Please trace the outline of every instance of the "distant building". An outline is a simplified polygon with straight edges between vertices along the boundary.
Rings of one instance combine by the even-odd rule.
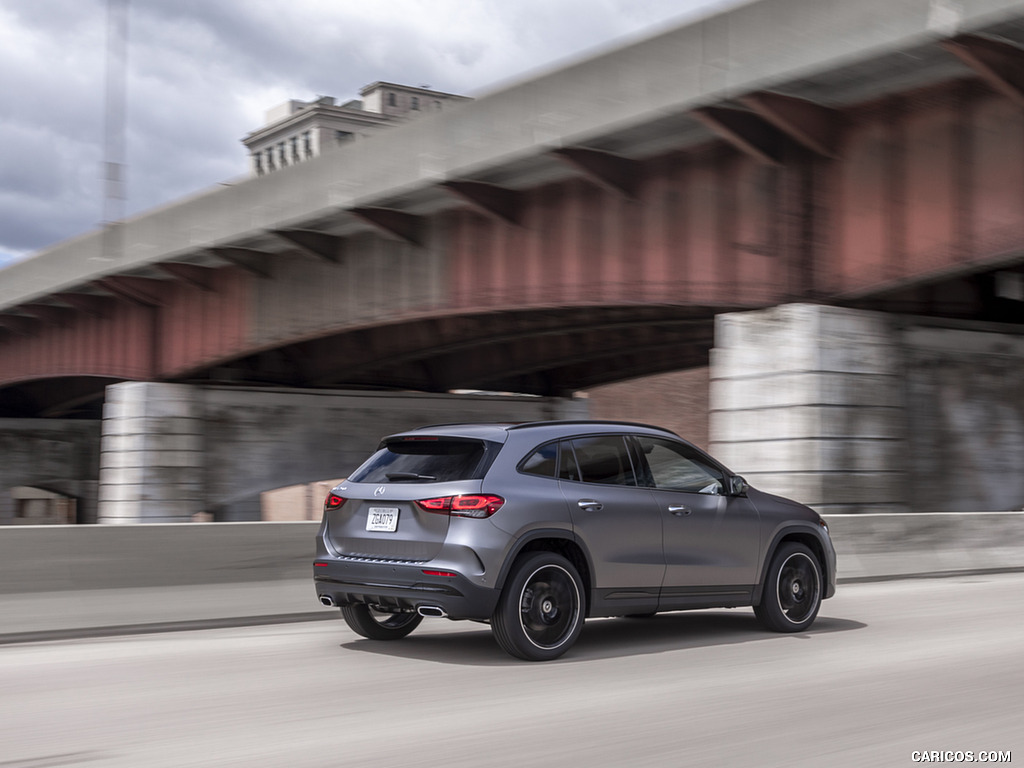
[[[436,91],[425,87],[416,87],[376,81],[360,90],[361,100],[352,100],[338,106],[333,97],[325,96],[309,102],[291,100],[266,112],[266,124],[241,140],[250,153],[251,171],[254,175],[263,175],[317,156],[335,147],[370,135],[383,127],[406,121],[422,115],[438,112],[457,102],[468,101],[468,97]]]

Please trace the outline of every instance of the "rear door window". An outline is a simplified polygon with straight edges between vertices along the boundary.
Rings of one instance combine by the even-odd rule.
[[[350,481],[368,483],[405,482],[441,482],[482,478],[493,452],[485,441],[460,439],[432,438],[399,439],[387,442],[349,477]]]
[[[572,452],[575,456],[575,466],[573,470],[583,482],[611,485],[637,486],[637,484],[627,446],[625,437],[621,435],[604,435],[606,436],[579,437],[571,440]],[[578,479],[573,477],[565,477],[564,470],[562,474],[564,479]]]

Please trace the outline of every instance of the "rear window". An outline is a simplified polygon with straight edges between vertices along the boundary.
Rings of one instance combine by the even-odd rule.
[[[483,441],[459,439],[430,439],[418,438],[414,440],[400,439],[388,441],[348,478],[354,482],[376,483],[395,482],[441,482],[482,478],[499,445]]]

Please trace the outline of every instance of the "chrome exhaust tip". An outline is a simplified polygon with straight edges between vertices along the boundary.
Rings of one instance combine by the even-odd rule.
[[[420,606],[417,608],[417,612],[420,616],[427,617],[435,617],[446,618],[448,615],[444,609],[438,606]]]
[[[320,595],[319,599],[322,605],[330,607],[335,607],[334,599],[329,596],[325,595]]]

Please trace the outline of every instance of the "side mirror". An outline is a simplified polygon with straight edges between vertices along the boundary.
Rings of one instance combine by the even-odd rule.
[[[729,477],[728,484],[729,495],[736,496],[746,496],[749,486],[748,482],[741,476],[736,475]]]

